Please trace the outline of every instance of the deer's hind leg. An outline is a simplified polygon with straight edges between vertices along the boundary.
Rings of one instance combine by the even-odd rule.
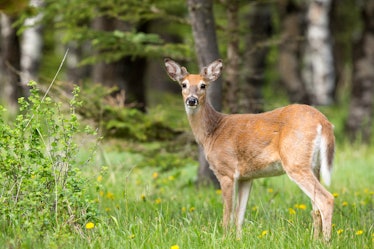
[[[287,172],[288,176],[298,185],[307,196],[311,199],[313,207],[313,211],[314,227],[316,230],[314,235],[318,237],[322,220],[322,230],[325,241],[330,241],[331,237],[332,222],[332,218],[334,201],[333,195],[325,189],[314,175],[311,170],[305,170],[296,173],[294,172]]]

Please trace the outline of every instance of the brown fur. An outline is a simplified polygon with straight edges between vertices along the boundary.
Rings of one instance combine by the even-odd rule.
[[[279,175],[285,173],[312,199],[315,237],[320,234],[321,228],[326,241],[331,239],[331,224],[333,208],[333,196],[319,183],[319,174],[322,161],[326,159],[328,177],[331,170],[335,144],[332,125],[323,114],[311,106],[295,104],[280,108],[260,114],[242,114],[226,115],[215,111],[206,99],[206,91],[205,86],[219,77],[222,67],[222,61],[215,61],[201,71],[200,75],[189,74],[185,68],[170,60],[165,60],[167,71],[170,77],[180,83],[183,89],[182,93],[189,122],[197,142],[202,145],[209,164],[221,184],[224,206],[223,226],[227,227],[231,220],[235,219],[236,223],[238,236],[240,236],[246,204],[251,187],[253,179]],[[191,106],[188,102],[188,98],[198,99],[198,104]],[[315,153],[319,154],[320,161],[314,162]],[[238,196],[236,201],[235,186],[238,186]],[[328,158],[321,158],[324,154]]]

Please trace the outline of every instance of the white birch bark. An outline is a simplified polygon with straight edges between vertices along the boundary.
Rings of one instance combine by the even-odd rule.
[[[38,80],[37,76],[41,58],[42,52],[43,41],[42,32],[42,27],[38,23],[42,17],[41,12],[37,16],[25,19],[25,26],[29,27],[22,33],[21,40],[21,84],[26,85],[31,80]],[[43,3],[43,0],[30,0],[30,6],[37,7],[42,7]]]
[[[307,16],[308,25],[306,33],[307,44],[306,45],[304,59],[304,68],[302,74],[306,87],[312,98],[312,104],[317,105],[330,105],[333,101],[333,94],[335,82],[335,75],[333,63],[333,57],[331,39],[329,27],[329,17],[328,15],[331,3],[331,0],[309,0]]]

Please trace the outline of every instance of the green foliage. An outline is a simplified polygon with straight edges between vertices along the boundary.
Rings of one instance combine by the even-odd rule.
[[[132,140],[141,141],[166,140],[174,138],[179,132],[173,129],[163,121],[152,117],[134,108],[123,106],[123,103],[110,103],[114,101],[107,101],[113,98],[109,95],[114,91],[98,84],[85,89],[82,98],[84,104],[76,110],[85,118],[94,120],[101,128],[101,130],[105,137],[120,137]]]
[[[45,6],[38,11],[43,12],[43,21],[48,24],[54,23],[56,29],[64,31],[64,38],[65,42],[75,41],[81,44],[90,44],[93,49],[96,53],[90,53],[81,63],[86,64],[95,63],[99,61],[111,62],[116,61],[126,56],[137,57],[158,57],[167,55],[176,58],[180,58],[191,55],[191,45],[183,43],[170,43],[163,38],[166,36],[183,36],[189,28],[185,19],[186,13],[186,5],[184,1],[158,1],[140,0],[120,1],[116,0],[106,1],[93,0],[85,1],[76,0],[62,1],[47,0]],[[95,28],[91,24],[99,18],[103,18],[111,24],[107,27]],[[153,23],[160,26],[155,30]],[[146,27],[143,31],[141,26]]]
[[[0,203],[1,226],[23,231],[39,238],[46,233],[59,234],[60,230],[69,233],[73,231],[81,231],[81,227],[88,220],[97,220],[97,210],[94,203],[87,195],[89,184],[83,176],[79,167],[85,164],[76,157],[79,149],[75,136],[83,132],[74,109],[81,104],[77,99],[79,90],[77,87],[73,92],[74,96],[70,102],[70,113],[67,117],[61,111],[61,103],[55,103],[48,97],[41,98],[35,82],[30,82],[31,94],[27,101],[24,97],[19,99],[20,113],[13,124],[8,124],[2,117],[0,121],[0,180],[1,184]],[[84,130],[85,134],[94,133],[87,126]],[[6,110],[0,106],[1,118]]]

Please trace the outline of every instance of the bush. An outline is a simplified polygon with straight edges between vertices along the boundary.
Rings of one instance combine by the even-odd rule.
[[[83,88],[83,93],[82,97],[85,104],[76,109],[84,118],[92,120],[100,127],[101,131],[105,137],[125,138],[125,139],[142,142],[149,141],[169,140],[175,138],[180,132],[173,129],[165,122],[155,119],[135,108],[134,105],[124,106],[125,96],[121,96],[117,99],[111,95],[116,95],[119,91],[115,89],[111,89],[98,84],[96,85],[91,85],[87,88]]]
[[[68,116],[61,113],[62,103],[55,103],[48,97],[41,98],[35,82],[30,82],[31,94],[27,101],[24,97],[19,99],[20,113],[13,124],[9,124],[2,118],[7,110],[0,106],[0,180],[1,184],[0,195],[0,211],[2,228],[11,228],[42,236],[47,232],[57,233],[61,230],[70,232],[77,231],[83,234],[81,229],[86,222],[98,219],[96,205],[87,195],[89,182],[83,177],[78,166],[83,166],[84,162],[80,162],[77,157],[79,147],[75,141],[77,135],[81,135],[83,129],[85,134],[94,133],[87,128],[81,129],[74,109],[81,104],[77,100],[79,89],[75,89],[69,106],[70,110]]]

